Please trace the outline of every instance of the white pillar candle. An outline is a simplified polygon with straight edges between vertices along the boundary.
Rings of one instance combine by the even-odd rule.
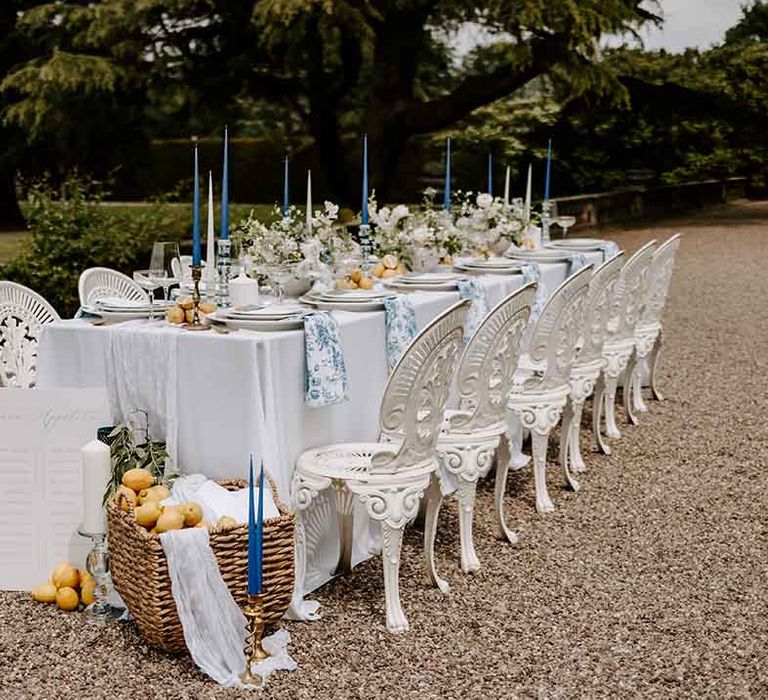
[[[510,196],[510,166],[507,166],[506,169],[505,181],[504,192],[504,204],[509,206]]]
[[[310,234],[312,230],[312,206],[311,183],[311,170],[308,170],[307,181],[307,192],[306,215],[306,224]]]
[[[525,199],[524,210],[524,216],[526,223],[529,223],[531,218],[531,200],[532,178],[532,166],[529,164],[527,179],[526,195]]]
[[[109,446],[98,440],[93,440],[85,445],[81,450],[82,477],[83,491],[83,530],[88,533],[98,534],[106,532],[106,515],[103,505],[104,494],[111,477],[111,452]]]
[[[208,224],[206,242],[206,267],[204,277],[207,285],[213,285],[215,282],[215,260],[214,245],[215,241],[214,224],[214,208],[213,197],[212,174],[209,170],[208,216]],[[212,287],[206,289],[207,296],[212,296],[213,291]]]

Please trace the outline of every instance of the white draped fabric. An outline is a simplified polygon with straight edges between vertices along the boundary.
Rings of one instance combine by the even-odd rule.
[[[114,421],[121,421],[134,409],[148,410],[152,435],[165,440],[184,473],[203,473],[215,479],[246,477],[250,452],[258,465],[260,459],[277,483],[281,499],[288,503],[291,479],[298,454],[312,446],[348,441],[376,440],[379,404],[388,376],[384,311],[361,313],[337,311],[349,380],[349,402],[313,409],[304,404],[304,346],[302,330],[275,333],[239,331],[227,334],[189,332],[163,324],[138,321],[96,327],[83,320],[58,321],[44,327],[39,347],[37,385],[41,388],[108,387]],[[337,520],[333,503],[326,504],[326,526],[308,561],[304,591],[310,591],[330,579],[338,558]],[[424,292],[411,293],[419,329],[437,314],[459,299],[458,292]],[[353,564],[367,558],[377,545],[376,536],[362,508],[356,510]],[[479,276],[491,306],[524,283],[522,274]],[[550,293],[568,275],[569,263],[541,263],[542,283]],[[586,253],[588,263],[601,264],[603,253]]]

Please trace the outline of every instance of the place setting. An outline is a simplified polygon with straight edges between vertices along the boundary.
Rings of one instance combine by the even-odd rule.
[[[398,277],[389,278],[382,280],[382,284],[389,288],[400,291],[455,291],[458,287],[458,283],[461,278],[461,276],[453,272],[413,272],[406,273]]]
[[[522,274],[522,264],[505,257],[494,256],[486,258],[481,257],[457,259],[453,267],[454,270],[466,273],[499,275],[514,274]]]

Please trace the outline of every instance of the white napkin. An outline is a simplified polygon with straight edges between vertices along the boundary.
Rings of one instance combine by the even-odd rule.
[[[248,523],[248,488],[235,491],[229,491],[217,483],[201,474],[181,476],[174,482],[170,498],[163,500],[163,505],[174,505],[191,501],[197,502],[203,509],[204,518],[209,522],[214,523],[224,516],[232,517],[239,523]],[[280,513],[275,503],[271,488],[265,483],[264,491],[263,510],[265,520],[279,517]],[[258,500],[258,492],[256,489],[255,498],[257,504]]]

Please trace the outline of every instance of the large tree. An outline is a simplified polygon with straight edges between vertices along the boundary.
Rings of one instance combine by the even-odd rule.
[[[98,124],[102,125],[112,107],[119,123],[126,124],[123,144],[147,129],[168,136],[180,130],[214,131],[225,120],[236,122],[245,104],[261,99],[280,106],[285,119],[300,125],[312,139],[332,192],[346,201],[352,201],[354,171],[345,134],[368,132],[373,184],[385,197],[409,138],[450,127],[481,107],[515,92],[537,77],[548,73],[568,75],[573,84],[590,84],[605,78],[599,70],[599,40],[603,35],[632,31],[645,21],[654,20],[655,0],[461,0],[104,0],[96,3],[73,1],[42,4],[20,16],[19,29],[45,47],[38,56],[9,73],[2,86],[15,101],[4,118],[39,139],[56,126],[80,152],[93,151],[86,110],[91,102],[98,104]],[[457,32],[469,25],[483,31],[489,45],[463,62],[455,48]],[[69,128],[64,123],[68,110],[83,108]],[[101,149],[115,140],[101,139]],[[135,107],[143,99],[141,114]]]

